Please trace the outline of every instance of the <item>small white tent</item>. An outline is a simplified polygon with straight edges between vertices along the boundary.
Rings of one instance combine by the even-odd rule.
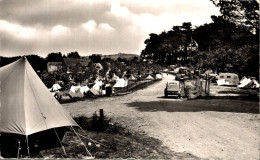
[[[130,80],[136,80],[136,78],[132,75],[127,79]]]
[[[240,81],[241,84],[238,85],[239,88],[259,88],[260,86],[258,82],[254,79],[247,78],[243,78],[243,81]]]
[[[117,81],[119,78],[115,73],[114,73],[112,77],[112,81],[113,80]]]
[[[160,74],[156,74],[156,78],[157,80],[161,80],[162,79],[162,75]]]
[[[153,80],[154,78],[150,75],[149,75],[144,79],[149,80]]]
[[[175,68],[173,72],[174,74],[178,74],[180,69],[179,67],[177,68]]]
[[[79,92],[81,87],[80,85],[76,86],[71,86],[70,91],[74,93]]]
[[[57,91],[61,89],[61,86],[60,85],[56,83],[57,84],[55,84],[51,87],[51,91]]]
[[[100,90],[102,85],[102,81],[96,81],[93,87],[91,88],[96,90],[99,91]]]
[[[247,78],[245,76],[240,80],[239,84],[241,84],[245,82],[246,80],[247,82]]]
[[[85,94],[90,90],[88,86],[86,84],[85,86],[81,86],[80,88],[80,92],[83,94]]]
[[[128,81],[123,79],[124,78],[119,78],[121,79],[118,79],[116,83],[113,87],[122,88],[127,86],[128,85]]]

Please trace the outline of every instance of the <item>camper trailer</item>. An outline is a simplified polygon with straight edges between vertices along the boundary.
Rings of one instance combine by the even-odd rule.
[[[220,73],[218,77],[218,82],[217,80],[218,85],[224,85],[233,86],[237,86],[239,83],[239,79],[237,74],[233,73]]]

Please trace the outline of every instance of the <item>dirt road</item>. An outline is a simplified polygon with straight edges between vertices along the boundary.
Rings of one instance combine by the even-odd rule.
[[[132,130],[144,133],[148,135],[161,140],[165,146],[176,152],[187,152],[201,158],[224,159],[259,159],[259,129],[260,115],[256,114],[258,110],[259,102],[244,100],[231,100],[227,99],[219,100],[200,100],[184,101],[172,98],[167,99],[163,98],[163,92],[166,82],[174,78],[173,76],[165,74],[163,80],[152,85],[145,89],[124,96],[116,97],[104,98],[93,100],[82,101],[74,103],[62,104],[73,116],[82,115],[90,116],[96,111],[103,108],[106,115],[112,118],[113,122],[119,122]]]

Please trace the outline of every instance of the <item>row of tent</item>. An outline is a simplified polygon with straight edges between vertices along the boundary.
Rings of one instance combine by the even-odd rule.
[[[162,78],[162,74],[156,74],[154,77],[149,74],[150,75],[148,75],[143,79],[148,80],[152,80],[156,79],[157,80],[161,80]],[[137,80],[137,78],[132,75],[128,78],[126,79],[128,80]],[[120,79],[119,77],[114,74],[112,78],[112,80],[116,80],[116,81]]]
[[[81,93],[83,97],[85,93],[86,94],[88,93],[86,92],[90,92],[94,95],[98,95],[102,94],[102,95],[106,94],[105,92],[105,88],[107,87],[111,87],[109,84],[104,85],[102,82],[103,81],[96,81],[92,87],[90,89],[88,85],[83,85],[71,86],[70,91],[71,95],[72,93],[72,98],[74,93]],[[132,75],[126,80],[123,78],[116,78],[116,77],[114,74],[114,79],[116,79],[116,82],[112,87],[116,88],[123,88],[128,86],[128,81],[131,80],[136,80],[136,78]],[[53,85],[49,90],[54,96],[55,94],[55,92],[59,91],[61,88],[61,86],[57,83]],[[147,80],[162,79],[162,75],[160,74],[156,74],[155,78],[150,75],[148,75],[145,79]],[[81,95],[76,95],[79,96]]]

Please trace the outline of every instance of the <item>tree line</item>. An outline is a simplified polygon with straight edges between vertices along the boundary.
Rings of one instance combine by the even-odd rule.
[[[148,38],[144,42],[146,46],[141,53],[141,58],[150,60],[154,63],[163,64],[177,64],[192,67],[190,68],[204,70],[211,69],[217,72],[233,72],[237,73],[241,76],[253,76],[259,79],[259,3],[255,0],[246,1],[242,0],[236,0],[232,1],[226,0],[211,0],[216,6],[220,8],[221,16],[210,16],[213,22],[199,26],[193,29],[191,28],[192,24],[188,22],[183,23],[182,26],[173,26],[171,31],[164,31],[159,34],[151,33]],[[197,50],[192,50],[190,44],[191,46],[193,39],[198,46]]]

